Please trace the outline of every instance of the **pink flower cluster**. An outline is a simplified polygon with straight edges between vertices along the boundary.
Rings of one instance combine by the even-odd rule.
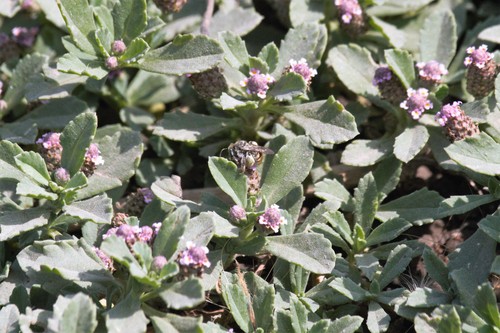
[[[444,65],[434,60],[427,62],[420,62],[415,65],[419,70],[419,74],[420,78],[429,81],[436,82],[440,82],[443,75],[448,74],[448,71]]]
[[[340,14],[343,23],[347,24],[351,23],[352,20],[354,16],[361,16],[362,14],[362,9],[360,5],[359,4],[358,0],[335,0],[335,5],[337,8]]]
[[[92,143],[86,151],[85,156],[85,160],[87,160],[95,165],[103,165],[104,161],[101,155],[101,153],[97,145],[97,144]]]
[[[392,72],[390,68],[387,66],[381,66],[377,68],[375,72],[374,77],[372,80],[372,85],[377,86],[381,83],[391,80],[392,76]]]
[[[149,188],[139,188],[137,191],[143,198],[144,203],[148,204],[151,203],[154,198],[154,195],[151,189]]]
[[[271,84],[275,82],[275,79],[271,75],[267,74],[261,74],[259,69],[252,68],[250,71],[250,77],[246,78],[240,82],[241,87],[246,87],[246,91],[248,94],[255,95],[262,99],[266,99],[267,92]]]
[[[103,236],[103,240],[113,235],[117,236],[124,239],[128,246],[132,246],[136,242],[140,241],[148,244],[152,243],[157,233],[157,230],[151,227],[147,226],[138,227],[140,226],[132,226],[127,224],[123,224],[123,225],[109,229]]]
[[[207,255],[209,251],[207,247],[203,246],[197,246],[191,241],[186,241],[186,249],[179,254],[178,261],[180,265],[188,267],[195,268],[209,267],[212,265],[208,259]]]
[[[27,27],[14,27],[11,32],[12,36],[12,40],[18,44],[19,45],[23,47],[29,48],[32,47],[39,31],[38,27],[25,28]]]
[[[61,133],[51,132],[49,132],[44,134],[43,133],[42,137],[37,140],[36,143],[42,145],[42,147],[48,150],[57,149],[62,149],[62,147],[60,143],[60,137]]]
[[[431,109],[433,106],[432,102],[428,98],[429,94],[428,90],[424,88],[420,88],[416,90],[411,88],[410,87],[407,91],[408,98],[402,102],[401,101],[400,107],[406,110],[409,114],[414,120],[418,120],[425,111]]]
[[[488,61],[492,59],[494,54],[487,52],[487,46],[483,44],[476,49],[474,46],[467,48],[467,54],[470,54],[465,59],[464,63],[466,67],[473,65],[480,69],[484,67]]]
[[[264,214],[261,215],[258,220],[259,224],[263,226],[266,229],[272,230],[274,232],[278,232],[281,225],[286,224],[286,219],[282,216],[278,205],[274,204],[265,210]]]
[[[463,103],[459,101],[456,101],[452,103],[454,104],[447,104],[442,107],[440,111],[436,113],[435,118],[435,119],[439,124],[441,126],[445,126],[450,119],[452,118],[456,118],[460,117],[463,112],[459,106]]]
[[[291,59],[289,61],[289,66],[287,69],[288,72],[293,72],[301,75],[309,85],[311,81],[313,77],[317,75],[317,70],[313,69],[309,67],[305,58],[302,58],[298,61]]]

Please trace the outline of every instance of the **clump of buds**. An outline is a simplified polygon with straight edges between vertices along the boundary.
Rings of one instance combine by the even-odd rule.
[[[246,92],[251,95],[257,95],[260,99],[265,99],[268,90],[271,84],[275,82],[275,79],[271,75],[267,74],[261,74],[259,69],[252,68],[250,71],[250,76],[241,81],[240,84],[242,87],[246,87]]]
[[[103,236],[103,240],[113,235],[117,236],[124,239],[127,244],[130,248],[138,241],[151,245],[153,242],[156,235],[152,227],[146,226],[138,227],[140,226],[132,226],[127,224],[123,224],[118,227],[114,227],[110,229]]]
[[[423,84],[425,86],[430,88],[442,82],[442,76],[447,75],[448,71],[444,65],[436,61],[432,60],[428,62],[420,62],[416,64],[420,80]]]
[[[54,172],[54,177],[55,181],[58,185],[63,186],[70,180],[70,175],[68,171],[64,168],[61,167],[61,168],[56,169]]]
[[[114,56],[109,56],[105,61],[105,65],[107,69],[113,70],[117,69],[119,64],[118,63],[118,59]]]
[[[98,148],[97,144],[92,143],[86,151],[84,159],[84,162],[82,166],[81,171],[88,177],[92,175],[96,169],[97,165],[103,165],[104,161]]]
[[[493,90],[496,76],[498,71],[496,62],[493,58],[493,54],[488,52],[486,45],[482,45],[476,49],[475,47],[470,47],[466,50],[468,55],[465,59],[464,64],[468,69],[466,75],[466,90],[477,99],[483,98],[490,94]]]
[[[17,58],[20,56],[21,50],[18,44],[6,34],[4,33],[0,33],[0,64],[1,64],[6,61],[12,59]]]
[[[234,205],[230,208],[229,212],[229,216],[232,221],[237,222],[246,219],[246,212],[244,208],[238,205]]]
[[[126,50],[127,47],[123,41],[124,40],[115,40],[112,44],[112,51],[115,55],[119,55],[123,54]]]
[[[113,260],[108,256],[101,250],[97,247],[94,246],[93,249],[94,251],[102,262],[107,270],[112,271],[116,270],[115,269],[113,264]]]
[[[278,205],[274,204],[265,210],[264,214],[258,217],[258,221],[259,225],[263,228],[265,232],[271,233],[278,233],[280,226],[287,223],[286,219],[282,216]]]
[[[191,241],[186,241],[186,249],[180,252],[177,260],[183,270],[184,275],[188,275],[192,272],[197,274],[199,277],[203,273],[204,269],[210,267],[211,264],[207,256],[209,252],[208,248],[204,246],[197,246]]]
[[[31,48],[33,45],[38,34],[40,28],[36,27],[27,28],[25,27],[14,27],[11,32],[12,36],[12,40],[18,44],[20,46],[26,48]]]
[[[216,67],[200,73],[189,74],[188,76],[194,88],[199,95],[204,99],[209,100],[220,97],[222,93],[228,90],[228,86],[220,68],[219,67]]]
[[[166,13],[179,12],[184,6],[187,2],[187,0],[152,0],[155,4],[162,12]]]
[[[373,85],[377,86],[378,89],[383,99],[385,99],[395,106],[399,106],[401,102],[405,99],[407,94],[405,89],[401,81],[392,71],[388,66],[381,66],[376,69],[372,83]]]
[[[55,170],[60,166],[61,162],[62,147],[60,143],[60,133],[49,132],[42,135],[36,142],[39,146],[39,150],[41,155],[44,159],[47,165],[47,169],[51,172]]]
[[[313,77],[317,75],[317,71],[316,70],[309,67],[305,58],[302,58],[298,61],[291,59],[289,61],[289,65],[285,70],[285,72],[293,72],[298,74],[302,76],[306,82],[308,86],[310,85]]]
[[[118,211],[127,214],[131,216],[140,216],[146,205],[150,203],[154,199],[154,195],[150,188],[139,188],[136,192],[130,193],[123,201],[117,202],[115,206]]]
[[[167,263],[167,259],[163,256],[155,256],[152,261],[151,266],[151,270],[157,273],[160,273],[162,269]]]
[[[358,0],[335,0],[334,2],[336,9],[337,7],[338,16],[341,28],[351,37],[357,37],[363,34],[367,31],[367,17],[359,3]]]
[[[413,120],[418,120],[425,111],[431,109],[433,106],[432,102],[428,98],[429,94],[428,90],[424,88],[420,88],[416,90],[411,88],[409,88],[407,92],[408,97],[405,101],[401,102],[400,107],[406,110]]]
[[[127,224],[126,219],[129,217],[128,214],[122,213],[115,213],[112,219],[112,223],[111,223],[114,227],[118,227],[124,224]]]
[[[453,103],[444,105],[439,112],[435,116],[435,120],[444,128],[447,138],[452,142],[464,139],[475,135],[479,133],[479,129],[478,127],[469,116],[466,115],[460,106],[463,103],[459,102],[455,102]]]

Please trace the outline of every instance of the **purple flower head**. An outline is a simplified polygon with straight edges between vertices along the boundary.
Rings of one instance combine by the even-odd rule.
[[[353,16],[361,16],[362,14],[362,10],[357,0],[335,0],[335,5],[337,8],[340,14],[343,23],[348,24],[352,22]]]
[[[372,83],[374,86],[378,86],[382,82],[391,80],[392,76],[392,73],[391,69],[387,66],[381,66],[376,69]]]
[[[470,54],[465,59],[464,63],[466,67],[469,67],[470,65],[474,65],[478,68],[483,68],[487,62],[493,58],[493,54],[488,52],[487,51],[487,46],[483,44],[476,49],[474,46],[467,48],[467,54]]]
[[[108,69],[113,70],[117,68],[118,68],[118,60],[115,56],[111,56],[107,58],[105,62],[105,65]]]
[[[162,225],[162,222],[156,222],[152,224],[153,232],[154,236],[156,236],[159,232],[160,229]]]
[[[34,43],[36,37],[39,31],[39,28],[35,27],[30,28],[20,27],[16,27],[11,30],[12,35],[12,39],[19,45],[28,48],[32,47]]]
[[[104,164],[104,161],[98,148],[97,144],[92,143],[86,151],[85,155],[85,159],[90,161],[95,165],[100,165]]]
[[[250,71],[250,77],[240,81],[240,85],[247,88],[246,91],[249,94],[254,94],[258,96],[258,97],[262,99],[266,98],[267,90],[269,89],[269,85],[275,82],[275,79],[271,75],[267,74],[261,74],[259,70],[252,68]]]
[[[416,90],[409,88],[407,91],[408,98],[405,101],[401,102],[400,107],[408,111],[411,117],[416,120],[420,118],[424,111],[432,108],[433,106],[432,102],[428,98],[429,93],[428,90],[424,88],[420,88]]]
[[[167,259],[163,256],[155,256],[151,264],[151,269],[156,272],[160,272],[162,269],[167,263]]]
[[[139,234],[140,230],[141,229],[137,226],[131,226],[127,224],[124,224],[120,226],[119,227],[110,229],[103,237],[103,239],[104,239],[114,234],[119,237],[124,239],[129,246],[133,245],[138,239],[137,235]],[[113,231],[112,232],[113,229],[117,229]]]
[[[49,132],[44,134],[43,133],[42,137],[37,140],[36,143],[42,145],[42,147],[48,150],[53,149],[62,149],[62,147],[60,143],[60,137],[61,133]]]
[[[94,246],[93,249],[104,265],[106,269],[110,270],[114,270],[113,263],[112,259],[106,255],[103,251],[98,248]]]
[[[186,250],[182,251],[179,256],[179,264],[184,266],[188,266],[198,268],[204,266],[208,268],[211,264],[207,257],[209,251],[207,247],[203,246],[196,246],[191,240],[186,243]]]
[[[115,54],[121,55],[122,54],[126,51],[126,46],[123,40],[115,40],[112,44],[112,52]]]
[[[244,208],[238,205],[234,205],[230,208],[229,213],[229,215],[232,221],[239,221],[243,219],[246,219],[246,212]]]
[[[56,183],[62,186],[66,184],[70,179],[70,175],[68,171],[64,168],[61,167],[61,168],[56,169],[54,173],[54,176]]]
[[[274,204],[265,210],[264,214],[261,215],[258,220],[259,224],[263,225],[265,228],[273,230],[274,232],[278,232],[279,230],[280,225],[285,224],[286,224],[286,220],[281,214],[279,209],[279,205]]]
[[[147,226],[142,226],[137,234],[137,236],[138,240],[147,243],[151,243],[153,239],[154,233],[153,229],[151,227]]]
[[[420,62],[415,65],[419,70],[419,76],[424,79],[431,81],[437,82],[441,81],[442,76],[448,74],[448,71],[444,65],[436,61],[432,60],[428,62]]]
[[[305,58],[301,58],[298,62],[293,59],[289,60],[289,64],[288,71],[290,72],[294,72],[301,75],[308,84],[309,84],[313,77],[317,75],[317,71],[316,70],[309,67]]]
[[[435,119],[439,124],[441,126],[445,126],[449,119],[453,118],[457,118],[461,115],[463,111],[461,110],[460,106],[462,102],[457,101],[452,104],[447,104],[443,106],[442,107],[440,111],[436,113],[435,118]]]
[[[32,10],[36,8],[36,4],[35,4],[34,0],[23,0],[21,6],[22,9],[25,10]]]
[[[151,203],[154,198],[154,195],[151,189],[149,188],[139,188],[137,191],[139,194],[143,196],[143,199],[144,203],[148,204]]]

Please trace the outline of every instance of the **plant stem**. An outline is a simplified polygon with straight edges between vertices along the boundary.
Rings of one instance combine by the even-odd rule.
[[[207,7],[205,12],[203,16],[202,24],[201,25],[200,30],[202,34],[208,35],[209,28],[212,16],[214,11],[215,1],[213,0],[207,0]]]

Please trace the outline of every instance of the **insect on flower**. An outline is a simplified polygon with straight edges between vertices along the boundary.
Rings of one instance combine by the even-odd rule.
[[[266,147],[259,146],[255,141],[248,141],[240,140],[236,142],[229,145],[228,149],[229,155],[229,159],[235,163],[240,171],[244,172],[248,169],[254,169],[262,163],[263,158],[265,154],[275,154],[272,150]]]

